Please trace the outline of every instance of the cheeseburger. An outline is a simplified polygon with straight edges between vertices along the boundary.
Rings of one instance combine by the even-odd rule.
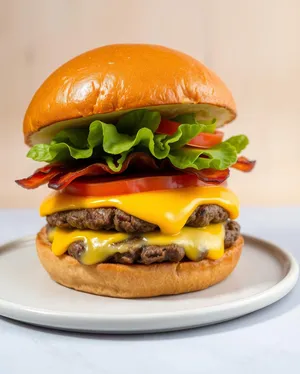
[[[38,256],[43,266],[53,280],[69,288],[99,295],[124,298],[147,297],[178,294],[205,289],[225,279],[237,265],[244,244],[239,225],[235,220],[239,214],[239,204],[236,195],[226,187],[231,168],[250,172],[255,163],[240,155],[249,142],[245,135],[238,135],[225,140],[219,128],[236,118],[236,106],[231,93],[217,75],[195,59],[183,53],[157,45],[121,44],[101,47],[87,52],[67,62],[50,75],[36,92],[26,112],[23,127],[25,142],[30,148],[27,156],[45,164],[30,176],[16,181],[22,188],[33,189],[47,183],[52,192],[41,204],[40,213],[48,222],[37,235],[36,244]]]

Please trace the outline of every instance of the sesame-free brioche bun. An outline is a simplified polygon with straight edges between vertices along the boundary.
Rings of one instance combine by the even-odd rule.
[[[23,126],[25,141],[28,145],[44,142],[49,142],[56,133],[65,128],[69,127],[89,125],[92,119],[100,119],[104,121],[113,123],[118,117],[127,111],[139,108],[146,108],[160,111],[165,117],[172,117],[176,115],[191,112],[196,113],[198,119],[217,119],[217,126],[221,126],[233,120],[236,116],[236,107],[231,93],[217,75],[195,59],[183,53],[162,46],[142,44],[116,44],[98,48],[79,55],[63,65],[51,74],[35,93],[25,115]]]
[[[48,241],[45,226],[37,235],[36,244],[39,258],[43,266],[53,280],[62,285],[77,290],[98,295],[122,298],[138,298],[178,294],[202,290],[220,282],[226,278],[233,270],[237,264],[240,257],[244,241],[241,235],[233,246],[227,249],[223,257],[218,260],[211,260],[207,259],[197,262],[166,263],[147,265],[128,265],[104,263],[95,265],[82,265],[75,259],[69,255],[55,256],[51,250],[51,243]]]

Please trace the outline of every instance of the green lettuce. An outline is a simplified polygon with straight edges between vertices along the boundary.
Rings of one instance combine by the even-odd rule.
[[[241,144],[248,145],[248,138],[244,135],[235,136],[241,139],[238,143],[239,148],[235,147],[231,137],[227,141],[220,143],[220,144],[209,149],[201,149],[189,147],[184,147],[176,151],[170,153],[168,157],[173,165],[179,169],[188,168],[193,168],[199,170],[207,168],[212,168],[218,170],[222,170],[226,169],[237,161],[238,153],[243,149]]]
[[[128,113],[121,118],[116,125],[108,124],[95,119],[88,128],[67,129],[58,133],[49,144],[37,144],[30,149],[27,156],[37,161],[52,162],[60,161],[65,162],[75,159],[104,159],[110,168],[114,171],[119,171],[128,154],[135,151],[149,153],[157,159],[164,159],[168,158],[175,167],[182,169],[190,167],[200,170],[204,168],[225,169],[236,162],[238,153],[248,144],[247,136],[241,135],[235,136],[216,146],[206,150],[184,146],[201,132],[213,133],[215,129],[215,121],[198,122],[194,115],[190,114],[178,116],[174,120],[181,123],[173,135],[155,134],[161,120],[160,113],[143,110],[137,110]]]
[[[161,116],[159,112],[143,110],[136,110],[128,113],[120,118],[117,124],[118,131],[122,133],[133,135],[143,128],[148,128],[154,133],[158,128],[161,120]]]
[[[185,114],[179,115],[171,120],[179,123],[192,124],[200,124],[198,123],[205,124],[207,127],[205,132],[209,132],[213,133],[215,130],[215,124],[216,120],[203,120],[199,121],[196,119],[196,115],[193,113],[187,113],[189,114]]]

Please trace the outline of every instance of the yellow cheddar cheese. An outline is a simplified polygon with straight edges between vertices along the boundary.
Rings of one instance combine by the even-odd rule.
[[[186,256],[193,261],[201,260],[204,256],[209,259],[218,259],[224,255],[224,242],[225,230],[223,224],[213,224],[202,228],[198,228],[184,227],[180,232],[175,235],[166,235],[158,231],[156,232],[142,234],[139,236],[122,233],[86,230],[69,230],[57,228],[51,233],[49,237],[52,241],[52,250],[55,255],[59,256],[65,253],[70,245],[74,242],[79,241],[83,241],[85,245],[85,250],[80,256],[80,262],[85,265],[91,265],[103,262],[116,253],[124,253],[130,250],[133,244],[126,240],[135,237],[134,245],[138,247],[149,245],[165,245],[176,244],[184,248]]]
[[[115,196],[91,197],[78,196],[67,194],[63,192],[55,192],[45,199],[41,205],[40,210],[41,217],[60,211],[88,208],[115,207],[120,209],[129,214],[151,223],[156,224],[164,235],[174,235],[180,232],[186,223],[189,217],[192,213],[199,205],[208,204],[216,204],[222,207],[228,211],[231,219],[237,218],[239,214],[239,202],[237,196],[231,191],[225,187],[211,186],[205,186],[201,187],[195,187],[147,192]]]

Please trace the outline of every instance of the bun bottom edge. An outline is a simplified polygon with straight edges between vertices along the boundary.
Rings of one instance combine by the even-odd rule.
[[[239,260],[244,242],[243,238],[241,235],[232,246],[226,250],[222,258],[215,260],[204,259],[198,262],[192,262],[166,263],[147,265],[130,265],[103,263],[94,265],[83,265],[69,255],[63,255],[58,257],[51,252],[51,244],[48,240],[45,227],[37,234],[36,241],[37,252],[41,263],[52,279],[56,282],[66,287],[80,291],[97,295],[121,298],[141,298],[165,295],[173,295],[203,290],[222,281],[229,276],[236,266]]]

